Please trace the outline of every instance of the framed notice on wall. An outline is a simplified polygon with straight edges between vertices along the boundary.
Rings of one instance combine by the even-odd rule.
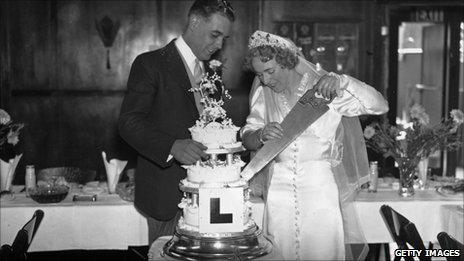
[[[239,232],[243,231],[243,211],[244,205],[243,192],[243,188],[199,188],[199,214],[200,218],[199,223],[199,229],[200,233],[223,232]]]
[[[293,41],[299,47],[306,59],[315,64],[319,63],[323,69],[341,74],[347,74],[355,77],[359,77],[359,23],[326,23],[295,21],[278,21],[274,23],[274,33]]]

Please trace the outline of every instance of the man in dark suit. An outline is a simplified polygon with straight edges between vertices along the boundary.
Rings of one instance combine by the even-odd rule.
[[[192,140],[188,128],[193,126],[199,118],[199,112],[202,108],[197,93],[189,92],[189,89],[197,84],[205,67],[203,61],[209,60],[211,56],[222,48],[225,39],[229,37],[234,19],[233,10],[227,0],[195,0],[188,13],[188,26],[182,35],[164,47],[158,50],[141,54],[133,62],[127,85],[127,91],[122,105],[119,122],[119,130],[121,135],[138,153],[137,166],[135,178],[135,206],[147,216],[149,229],[149,244],[160,236],[172,234],[181,212],[177,206],[182,196],[178,186],[181,179],[185,178],[187,171],[180,166],[192,164],[208,155],[204,152],[206,147],[202,144]]]

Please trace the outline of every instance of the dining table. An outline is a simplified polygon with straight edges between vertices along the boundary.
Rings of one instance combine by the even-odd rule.
[[[426,242],[438,243],[437,234],[443,231],[451,235],[460,242],[464,242],[463,234],[464,226],[463,218],[464,212],[464,193],[458,193],[450,195],[439,194],[435,188],[421,190],[417,189],[412,197],[401,197],[396,189],[392,189],[378,190],[375,194],[364,190],[360,191],[354,201],[359,219],[361,227],[367,243],[383,243],[394,242],[389,233],[380,213],[380,207],[386,204],[405,217],[411,222],[414,223],[423,241]]]
[[[14,186],[14,192],[13,197],[7,199],[3,198],[0,203],[0,244],[11,244],[19,230],[32,216],[35,210],[40,209],[44,210],[44,217],[28,251],[52,251],[81,249],[92,250],[108,249],[123,250],[131,246],[148,246],[148,228],[146,219],[142,213],[138,211],[132,202],[124,200],[117,194],[100,193],[96,202],[76,202],[72,200],[75,194],[72,190],[62,202],[49,204],[40,204],[34,201],[21,191],[21,186]],[[464,199],[462,192],[455,195],[443,195],[432,189],[419,190],[411,197],[406,198],[400,197],[395,189],[379,189],[375,194],[364,190],[358,191],[353,203],[357,213],[360,226],[366,239],[348,238],[349,243],[358,243],[362,241],[369,243],[388,243],[393,241],[380,214],[380,207],[385,204],[390,206],[415,224],[419,233],[424,241],[437,242],[437,233],[444,231],[456,238],[459,242],[464,242],[463,233],[463,203]],[[262,228],[262,222],[265,204],[261,197],[252,197],[251,202],[254,219],[258,226]]]
[[[63,201],[58,203],[40,204],[32,200],[23,190],[24,186],[14,186],[12,197],[3,197],[0,203],[0,245],[7,244],[11,245],[17,233],[32,216],[37,209],[43,210],[44,217],[29,248],[29,252],[46,251],[75,250],[127,250],[129,246],[148,246],[148,227],[146,217],[134,206],[133,202],[125,200],[116,193],[111,194],[106,191],[98,194],[96,201],[73,201],[74,195],[87,195],[79,190],[71,190]],[[255,219],[260,226],[264,207],[260,198],[251,198],[252,210],[255,214]]]

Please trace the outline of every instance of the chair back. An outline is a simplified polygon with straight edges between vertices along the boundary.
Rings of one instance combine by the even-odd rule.
[[[1,254],[2,260],[8,261],[11,260],[26,260],[26,253],[35,235],[42,220],[44,215],[43,211],[39,209],[35,211],[32,217],[18,232],[11,246],[7,245],[3,245],[1,249]]]
[[[409,249],[408,244],[415,250],[423,250],[418,260],[425,261],[430,261],[431,258],[425,256],[425,251],[426,249],[420,236],[414,224],[405,217],[387,205],[381,205],[380,212],[391,236],[398,246],[398,249],[406,250]],[[404,257],[405,260],[411,261],[415,260],[411,257]],[[399,260],[401,258],[395,258],[395,260]]]
[[[460,261],[464,260],[464,247],[463,243],[460,242],[456,240],[456,239],[449,235],[445,232],[440,232],[437,236],[438,241],[442,250],[459,250],[459,256],[452,256],[446,257],[447,261]]]

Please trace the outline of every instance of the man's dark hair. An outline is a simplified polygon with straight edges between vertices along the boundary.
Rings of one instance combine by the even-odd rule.
[[[205,18],[210,18],[210,16],[216,13],[223,15],[233,22],[235,20],[234,11],[232,7],[228,1],[224,0],[196,0],[191,7],[188,14],[189,18],[192,15],[197,15],[201,16]]]

